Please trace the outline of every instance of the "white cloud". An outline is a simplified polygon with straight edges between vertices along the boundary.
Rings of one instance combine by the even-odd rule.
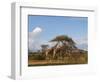
[[[39,27],[36,27],[35,30],[34,28],[32,32],[29,32],[29,39],[33,39],[39,36],[42,31],[43,30]]]
[[[35,51],[40,49],[41,47],[40,46],[41,44],[39,40],[40,40],[40,35],[42,31],[43,30],[39,27],[36,27],[35,30],[34,28],[32,32],[29,32],[28,47],[30,52],[31,51]]]
[[[78,44],[87,44],[87,40],[88,41],[86,37],[84,38],[77,39],[74,41]]]
[[[36,27],[35,30],[34,28],[32,32],[29,32],[28,46],[29,51],[33,52],[41,49],[41,46],[42,44],[49,45],[49,48],[53,46],[53,45],[57,43],[53,42],[51,42],[45,41],[40,39],[42,31],[43,31],[41,27]]]
[[[46,42],[42,42],[44,43],[42,44],[49,45],[48,47],[50,48],[54,46],[57,42],[52,42],[44,41]]]
[[[39,27],[37,27],[31,32],[35,33],[39,33],[43,30]]]
[[[86,36],[85,38],[75,39],[76,45],[78,48],[85,50],[87,50],[88,44],[88,40]]]

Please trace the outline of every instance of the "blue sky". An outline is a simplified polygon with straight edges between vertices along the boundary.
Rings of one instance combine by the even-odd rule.
[[[28,28],[29,32],[32,32],[36,27],[40,27],[42,30],[41,36],[42,40],[47,41],[49,41],[55,37],[55,36],[60,35],[67,35],[74,39],[82,39],[87,38],[88,30],[87,31],[88,27],[88,18],[86,17],[77,17],[61,16],[39,16],[29,15],[28,18]]]

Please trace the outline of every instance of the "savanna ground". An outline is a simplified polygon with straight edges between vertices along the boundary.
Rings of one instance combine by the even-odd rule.
[[[70,54],[70,56],[59,57],[55,59],[50,58],[52,59],[46,59],[45,56],[42,55],[37,53],[30,53],[28,56],[28,66],[42,66],[55,65],[66,65],[79,64],[87,64],[88,62],[88,56],[87,52],[85,53],[83,53],[79,54],[81,53],[74,54]]]

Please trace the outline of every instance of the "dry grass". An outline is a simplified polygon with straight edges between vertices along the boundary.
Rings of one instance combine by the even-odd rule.
[[[28,60],[28,66],[39,66],[52,65],[64,65],[77,64],[87,64],[88,62],[88,56],[85,52],[85,54],[74,54],[69,56],[63,57],[65,58],[59,57],[59,59],[50,59],[46,60],[45,58],[38,55],[39,56],[34,55],[36,56],[32,55],[29,55]],[[38,58],[39,57],[39,59],[35,59]]]

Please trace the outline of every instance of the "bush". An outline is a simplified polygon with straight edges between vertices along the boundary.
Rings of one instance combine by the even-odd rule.
[[[37,60],[46,60],[44,59],[46,58],[41,55],[34,55],[34,59]]]
[[[44,56],[40,54],[35,53],[30,55],[29,54],[28,59],[33,60],[45,60],[45,57]]]

